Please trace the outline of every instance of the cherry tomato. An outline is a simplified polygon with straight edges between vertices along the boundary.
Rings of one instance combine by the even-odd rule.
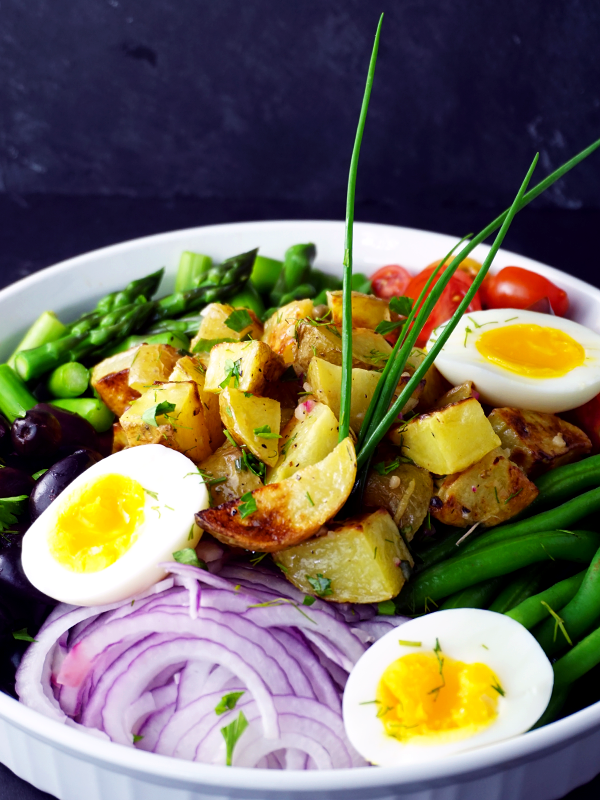
[[[569,412],[565,415],[568,420],[582,429],[591,440],[594,454],[600,452],[600,395],[597,395],[585,404]]]
[[[392,297],[404,295],[407,286],[411,279],[410,273],[400,265],[392,264],[383,267],[376,271],[371,278],[373,292],[377,297],[387,299]]]
[[[569,304],[567,293],[558,287],[545,277],[526,269],[518,267],[505,267],[495,275],[487,277],[481,289],[483,305],[488,308],[506,308],[525,309],[543,298],[547,297],[556,316],[565,316],[568,310]]]
[[[457,269],[435,305],[431,314],[417,340],[417,346],[424,347],[432,331],[441,324],[451,318],[456,309],[468,291],[472,283],[472,279],[463,271]],[[436,267],[431,266],[426,268],[417,275],[413,277],[405,290],[406,295],[416,300]],[[482,309],[478,294],[475,295],[467,308],[467,313]]]
[[[473,280],[476,276],[483,265],[471,257],[467,257],[458,265],[458,270],[464,272]],[[431,268],[437,267],[441,263],[441,259],[440,259],[427,266]],[[451,262],[452,257],[445,262],[447,264]]]

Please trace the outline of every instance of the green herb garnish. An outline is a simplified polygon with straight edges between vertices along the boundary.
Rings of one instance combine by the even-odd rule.
[[[306,495],[307,499],[312,507],[314,507],[315,504],[310,495],[308,491],[307,490]]]
[[[310,595],[306,595],[303,600],[303,605],[307,606],[311,606],[315,603],[316,598]]]
[[[258,428],[253,429],[254,436],[259,436],[260,438],[271,439],[276,439],[281,438],[281,435],[277,433],[271,432],[271,429],[269,425],[265,425]]]
[[[500,685],[499,683],[495,684],[492,684],[491,688],[497,692],[497,693],[503,697],[507,694],[505,692],[504,690]]]
[[[548,611],[555,620],[554,634],[553,641],[556,641],[558,629],[560,629],[562,633],[569,645],[573,646],[573,643],[567,632],[566,628],[564,624],[564,620],[552,609],[548,603],[544,601],[540,601],[542,605],[546,607]]]
[[[391,616],[396,614],[396,610],[393,600],[387,600],[378,603],[378,615],[387,615]]]
[[[227,711],[235,708],[238,701],[245,692],[243,691],[236,691],[224,695],[215,708],[215,712],[217,715],[221,715]]]
[[[413,641],[407,640],[399,640],[399,644],[403,646],[412,647],[420,647],[422,646],[422,642]]]
[[[136,744],[145,738],[144,737],[143,735],[133,734],[133,743]]]
[[[263,480],[265,479],[266,473],[266,465],[262,462],[245,448],[242,448],[242,453],[240,458],[235,461],[236,468],[240,471],[249,471],[253,473]]]
[[[242,309],[237,309],[226,319],[224,325],[238,333],[240,333],[246,328],[252,325],[253,320],[248,310],[241,308]]]
[[[176,409],[176,405],[167,401],[163,401],[152,406],[145,411],[141,416],[142,421],[151,426],[158,427],[157,417],[166,415],[172,412]]]
[[[248,722],[243,712],[240,712],[238,718],[228,725],[221,729],[221,731],[226,743],[226,765],[231,766],[234,748],[241,736],[248,726]]]
[[[226,359],[224,363],[225,376],[223,380],[219,385],[224,390],[233,378],[234,388],[239,388],[239,380],[242,375],[241,370],[241,358],[234,361],[230,359]]]
[[[253,513],[257,510],[257,505],[251,491],[250,491],[241,496],[241,502],[238,508],[241,518],[244,519],[248,516]]]
[[[32,643],[37,641],[29,635],[26,628],[23,628],[18,631],[13,632],[13,638],[16,640]]]
[[[18,496],[0,499],[0,534],[5,533],[11,533],[10,527],[18,522],[18,518],[25,510],[28,499],[27,494]]]
[[[332,595],[331,583],[332,583],[330,579],[324,577],[321,573],[317,573],[316,577],[305,575],[306,579],[319,597],[324,597]]]
[[[197,557],[196,551],[192,548],[184,548],[184,549],[171,553],[175,561],[182,564],[189,565],[206,570],[207,566],[205,562]]]

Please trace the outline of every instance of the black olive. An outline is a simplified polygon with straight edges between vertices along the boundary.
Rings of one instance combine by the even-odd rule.
[[[62,440],[61,426],[54,414],[36,407],[27,412],[25,417],[16,419],[13,423],[11,433],[13,445],[18,455],[29,458],[47,458],[52,456],[57,450]]]
[[[72,481],[94,464],[102,459],[100,454],[88,448],[81,448],[70,455],[57,462],[49,468],[47,472],[38,479],[31,494],[29,502],[29,509],[32,522],[40,516],[43,512]]]

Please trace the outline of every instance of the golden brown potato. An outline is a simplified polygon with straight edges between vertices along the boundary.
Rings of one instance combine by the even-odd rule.
[[[294,366],[297,372],[306,374],[311,360],[315,357],[339,366],[342,362],[342,348],[341,329],[330,323],[315,325],[308,323],[299,323],[297,332],[298,340],[298,349]],[[392,349],[387,341],[381,336],[365,328],[353,329],[352,336],[352,367],[373,370],[382,370]]]
[[[103,360],[93,367],[91,375],[91,384],[102,400],[115,415],[121,416],[125,410],[134,400],[140,396],[139,392],[129,386],[129,369],[140,347],[135,347]]]
[[[413,565],[413,560],[389,514],[383,508],[373,512],[333,525],[328,532],[277,554],[276,562],[283,567],[286,576],[296,587],[310,595],[317,595],[330,602],[374,603],[391,599],[399,593]]]
[[[266,483],[275,483],[290,477],[299,470],[316,463],[322,460],[334,450],[338,443],[339,426],[336,417],[328,406],[317,402],[301,421],[294,416],[283,430],[280,448],[280,455],[275,468],[268,468]]]
[[[469,527],[476,523],[480,523],[486,527],[497,525],[513,517],[529,505],[538,496],[538,489],[514,463],[506,457],[502,448],[496,448],[466,470],[446,477],[438,488],[437,495],[431,502],[431,513],[440,521],[446,524],[459,527]]]
[[[500,444],[500,440],[487,419],[479,402],[475,398],[470,398],[436,411],[427,412],[409,421],[402,434],[402,454],[410,459],[417,465],[439,475],[445,475],[464,470]]]
[[[222,384],[229,378],[228,385],[245,392],[260,394],[266,381],[276,381],[284,371],[285,366],[282,359],[272,351],[268,345],[260,341],[249,341],[247,342],[225,343],[217,344],[211,349],[204,387],[206,392],[219,393],[223,390]]]
[[[492,411],[488,418],[494,430],[499,437],[503,447],[509,450],[509,457],[529,475],[535,476],[561,465],[578,460],[591,451],[591,442],[585,433],[574,425],[552,414],[509,408],[497,408]]]
[[[262,339],[274,352],[282,357],[286,366],[293,364],[296,358],[298,343],[296,332],[298,320],[313,317],[314,307],[311,299],[294,301],[279,309],[266,321]]]
[[[121,417],[120,422],[127,436],[128,447],[152,443],[159,443],[183,453],[196,462],[206,458],[211,452],[209,433],[207,429],[196,382],[174,382],[155,385],[134,401]]]
[[[204,510],[195,515],[198,525],[224,543],[254,551],[274,552],[296,545],[312,536],[339,511],[349,496],[356,478],[356,456],[351,438],[345,438],[331,454],[318,463],[296,472],[293,476],[278,483],[269,484],[254,491],[238,500],[225,503],[218,507]]]
[[[236,342],[246,338],[260,339],[264,329],[252,310],[246,309],[252,321],[248,326],[240,331],[236,331],[226,325],[226,321],[235,310],[231,305],[217,303],[211,303],[202,311],[202,318],[198,333],[192,340],[191,344],[192,352],[200,352],[200,350],[210,350],[211,344],[220,341],[227,341]]]
[[[166,382],[180,356],[173,346],[162,344],[141,344],[138,349],[129,369],[128,381],[130,388],[143,394],[154,382]]]
[[[388,301],[371,295],[353,291],[351,294],[352,298],[352,328],[367,328],[373,330],[383,321],[391,321]],[[343,291],[327,291],[327,302],[331,315],[331,321],[336,325],[342,326],[342,318]]]
[[[339,417],[340,412],[342,367],[320,358],[313,358],[310,362],[307,373],[306,380],[316,400],[329,406],[335,416]],[[353,368],[352,373],[350,425],[355,432],[359,431],[366,412],[374,393],[380,377],[380,373],[357,368]]]
[[[247,446],[250,451],[261,461],[270,466],[275,466],[279,457],[279,445],[281,416],[279,402],[261,397],[229,387],[219,395],[219,403],[221,418],[223,423],[238,444]]]
[[[474,388],[472,381],[468,381],[453,388],[443,394],[433,406],[432,410],[440,409],[457,402],[473,397],[478,398],[478,396]]]
[[[451,388],[451,384],[444,378],[434,364],[427,371],[424,377],[425,383],[419,398],[418,410],[428,410],[434,407],[440,398]],[[425,351],[419,348],[413,348],[406,364],[406,370],[412,375],[416,369],[422,362],[426,355]]]
[[[214,452],[225,441],[225,437],[220,415],[218,397],[214,394],[205,390],[205,369],[198,355],[181,357],[169,377],[169,382],[184,381],[193,381],[197,384],[198,392],[203,408],[206,425],[209,431],[211,448]]]
[[[113,424],[113,438],[112,453],[118,452],[124,449],[128,446],[128,440],[126,435],[120,423],[118,421]]]
[[[247,492],[251,492],[263,485],[261,478],[245,466],[242,456],[242,450],[227,441],[207,458],[201,461],[198,466],[207,477],[207,483],[211,498],[212,505],[219,505],[228,501],[237,499]]]
[[[407,541],[411,541],[427,514],[433,491],[433,479],[428,471],[410,464],[400,463],[388,472],[384,471],[395,464],[396,460],[392,458],[376,464],[369,473],[363,499],[365,507],[385,508],[390,514]],[[377,472],[377,466],[383,473]]]

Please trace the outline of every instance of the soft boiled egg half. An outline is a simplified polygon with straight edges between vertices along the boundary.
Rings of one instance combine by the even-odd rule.
[[[388,633],[369,648],[353,668],[346,685],[343,700],[344,725],[351,743],[362,756],[375,765],[394,766],[426,761],[501,741],[527,731],[541,716],[549,702],[553,686],[553,669],[543,650],[527,629],[507,616],[486,610],[465,608],[444,610],[411,620]]]
[[[207,488],[195,464],[184,455],[161,445],[146,445],[123,450],[95,464],[71,483],[30,527],[23,538],[22,563],[26,575],[33,585],[52,598],[70,604],[87,606],[118,602],[146,589],[164,577],[165,570],[157,565],[172,560],[175,551],[196,546],[202,532],[195,524],[194,514],[210,504]]]
[[[444,377],[454,385],[472,381],[484,402],[494,406],[509,406],[550,413],[562,412],[582,405],[600,393],[600,335],[585,327],[568,319],[524,310],[490,309],[464,315],[436,357],[435,364]],[[430,350],[445,327],[441,326],[432,332],[426,350]]]

